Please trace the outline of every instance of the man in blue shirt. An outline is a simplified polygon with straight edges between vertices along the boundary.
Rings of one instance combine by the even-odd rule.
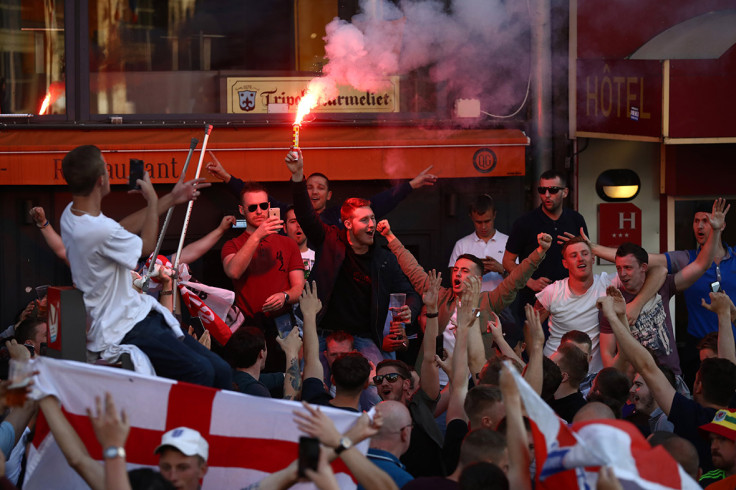
[[[410,413],[406,406],[401,402],[388,400],[380,403],[376,408],[381,413],[383,420],[383,425],[376,435],[371,438],[370,445],[367,455],[368,459],[390,476],[396,484],[400,488],[409,481],[413,480],[413,476],[407,472],[404,466],[399,459],[409,447],[413,425]]]

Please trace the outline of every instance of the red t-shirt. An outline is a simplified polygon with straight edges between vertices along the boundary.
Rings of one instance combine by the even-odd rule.
[[[233,280],[235,295],[235,303],[243,312],[246,317],[251,317],[262,311],[262,307],[267,298],[275,293],[290,290],[289,272],[296,270],[303,270],[303,262],[297,244],[293,239],[277,234],[272,234],[261,240],[245,272],[238,278]],[[221,255],[222,259],[239,251],[245,244],[251,234],[245,231],[243,234],[225,243],[222,249]],[[276,316],[288,310],[289,306],[285,306],[282,311],[271,312],[269,316]]]

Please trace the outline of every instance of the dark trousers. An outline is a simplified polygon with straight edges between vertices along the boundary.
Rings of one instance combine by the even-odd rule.
[[[221,358],[207,349],[191,336],[185,333],[183,340],[178,340],[161,313],[152,311],[148,316],[138,323],[126,335],[120,343],[134,345],[141,349],[149,358],[159,376],[191,383],[223,389],[232,389],[232,376],[230,366]]]

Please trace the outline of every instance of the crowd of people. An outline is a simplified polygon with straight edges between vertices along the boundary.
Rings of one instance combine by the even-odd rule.
[[[102,152],[92,145],[70,150],[61,166],[73,200],[62,212],[59,235],[39,207],[31,212],[48,245],[70,266],[75,287],[82,292],[88,317],[87,346],[90,361],[115,365],[128,357],[137,371],[254,396],[302,400],[295,421],[301,432],[320,441],[319,457],[306,469],[299,459],[248,488],[286,488],[306,478],[321,488],[339,488],[330,462],[340,457],[361,489],[408,488],[533,488],[546,461],[539,460],[512,369],[573,429],[592,420],[621,419],[633,425],[653,446],[660,445],[705,489],[736,489],[736,309],[730,295],[736,294],[735,251],[721,240],[730,206],[721,198],[694,215],[696,250],[651,254],[632,242],[613,249],[590,242],[583,216],[562,204],[569,190],[563,173],[548,170],[539,179],[540,207],[516,219],[508,236],[495,229],[496,207],[491,195],[480,195],[470,203],[468,215],[476,231],[456,242],[449,263],[450,287],[442,287],[442,271],[426,270],[393,232],[384,216],[414,190],[437,182],[429,167],[415,178],[368,199],[354,197],[332,208],[329,178],[319,172],[307,176],[300,149],[285,155],[294,204],[277,202],[261,184],[239,180],[215,161],[206,167],[238,199],[246,230],[222,246],[222,267],[232,282],[233,315],[205,319],[185,296],[182,269],[165,257],[153,257],[141,272],[139,262],[155,250],[160,215],[173,206],[196,199],[208,184],[202,178],[180,183],[160,199],[146,174],[138,183],[147,207],[117,222],[102,214],[102,200],[111,190]],[[109,393],[90,410],[92,425],[103,450],[103,465],[92,459],[52,395],[8,410],[0,427],[4,489],[22,485],[23,454],[32,417],[39,407],[67,461],[93,489],[174,488],[197,489],[207,471],[208,442],[195,430],[183,426],[165,433],[157,449],[160,472],[126,469],[125,445],[130,427]],[[8,356],[19,362],[44,354],[47,332],[44,303],[34,301],[6,333]],[[236,218],[227,216],[211,233],[184,248],[180,263],[191,263],[219,242]],[[678,350],[668,301],[676,292],[684,292],[688,308],[688,337]],[[363,413],[352,428],[341,434],[320,406]],[[624,488],[609,468],[600,467],[597,488]],[[617,274],[593,273],[595,256],[614,262]],[[687,382],[691,357],[696,359],[693,382]],[[367,455],[355,448],[363,440],[370,440]],[[198,319],[204,320],[204,331],[195,330]],[[10,380],[0,385],[7,395]]]

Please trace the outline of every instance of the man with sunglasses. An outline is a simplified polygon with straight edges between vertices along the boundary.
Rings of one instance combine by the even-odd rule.
[[[243,189],[242,202],[239,208],[247,223],[245,233],[225,243],[221,253],[225,273],[233,280],[236,304],[244,314],[246,325],[257,326],[264,330],[269,354],[266,364],[266,372],[283,369],[285,361],[283,352],[275,341],[278,332],[276,324],[285,323],[284,331],[293,324],[291,305],[297,302],[304,286],[303,264],[297,243],[291,239],[277,233],[283,228],[283,221],[278,217],[269,215],[270,206],[266,189],[258,183],[246,183]]]
[[[536,304],[535,294],[557,280],[568,277],[568,273],[562,264],[561,245],[554,238],[567,232],[577,235],[582,227],[587,234],[587,228],[584,218],[578,212],[564,207],[563,202],[569,192],[564,174],[555,170],[548,170],[541,175],[537,191],[541,199],[541,206],[515,220],[508,239],[502,263],[505,270],[509,272],[518,267],[517,258],[528,256],[537,246],[537,234],[546,233],[553,237],[553,241],[546,254],[546,258],[528,280],[525,287],[520,290],[515,305],[514,312],[518,319],[524,319],[523,308],[525,304]]]

